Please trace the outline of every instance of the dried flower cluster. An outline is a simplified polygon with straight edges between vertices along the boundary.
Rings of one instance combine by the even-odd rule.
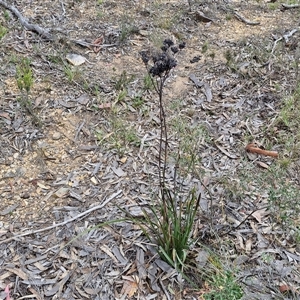
[[[140,54],[145,65],[148,67],[148,66],[150,59],[152,60],[153,64],[149,69],[149,73],[153,76],[157,76],[161,77],[169,73],[169,72],[172,68],[176,67],[177,63],[172,54],[176,54],[177,52],[185,47],[185,42],[180,43],[178,46],[175,46],[173,41],[170,39],[165,39],[161,48],[162,52],[156,54],[151,57],[150,58],[149,52],[145,51],[141,51]]]

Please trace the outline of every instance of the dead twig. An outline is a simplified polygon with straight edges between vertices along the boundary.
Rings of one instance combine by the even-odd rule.
[[[29,23],[25,17],[23,17],[23,16],[15,6],[7,4],[5,1],[0,0],[0,5],[9,10],[17,17],[22,25],[29,30],[37,33],[43,37],[44,38],[51,41],[54,40],[53,36],[50,34],[48,29],[45,29],[41,27],[38,25]]]
[[[118,45],[117,43],[109,44],[100,44],[90,43],[83,40],[72,40],[70,41],[81,46],[86,47],[96,47],[101,49],[103,48],[114,47]]]
[[[253,26],[261,24],[259,23],[261,22],[251,21],[250,21],[239,14],[235,11],[234,12],[234,16],[239,20],[247,24],[247,25],[251,25]]]
[[[245,223],[249,218],[250,217],[257,211],[262,210],[268,208],[268,206],[264,206],[260,208],[258,208],[254,210],[249,214],[248,214],[244,220],[239,223],[236,227],[230,229],[224,233],[220,235],[220,237],[224,236],[228,234],[234,230],[238,229],[241,225]]]
[[[58,227],[63,226],[88,214],[94,211],[102,208],[108,203],[122,193],[122,190],[119,190],[108,198],[100,205],[95,206],[79,214],[78,215],[63,222],[55,224],[51,226],[44,228],[36,230],[31,230],[31,231],[16,235],[7,239],[0,241],[0,245],[11,241],[18,238],[42,232],[53,229]]]

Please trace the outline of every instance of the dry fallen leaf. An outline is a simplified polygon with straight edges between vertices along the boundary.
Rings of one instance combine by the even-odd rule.
[[[245,244],[246,247],[245,248],[246,252],[249,252],[247,253],[251,252],[252,244],[252,240],[250,239],[249,238],[246,242],[246,246]]]
[[[101,47],[100,47],[103,43],[104,39],[104,36],[102,36],[98,38],[93,41],[93,50],[96,54],[97,53],[101,50]],[[99,45],[99,48],[98,46]]]
[[[98,107],[100,108],[98,109],[106,109],[111,108],[112,104],[110,103],[104,103],[102,105],[101,103]]]
[[[285,293],[291,291],[291,287],[290,289],[289,285],[285,284],[283,284],[279,286],[279,289],[281,293]]]
[[[267,211],[266,213],[266,209],[263,209],[255,211],[252,215],[257,221],[258,223],[262,223],[262,217],[263,217],[269,214]]]
[[[78,66],[86,62],[86,58],[80,55],[74,54],[67,54],[66,57],[67,61],[71,63],[72,65],[77,66]]]
[[[134,295],[138,288],[138,284],[134,278],[129,276],[124,276],[121,278],[125,279],[125,278],[130,280],[124,280],[123,286],[121,292],[122,296],[128,296],[128,298],[132,297]]]
[[[269,165],[266,164],[266,163],[259,161],[255,162],[257,163],[257,165],[265,169],[269,169]]]
[[[10,297],[9,286],[8,284],[5,288],[4,292],[6,293],[6,300],[10,300],[11,298]]]

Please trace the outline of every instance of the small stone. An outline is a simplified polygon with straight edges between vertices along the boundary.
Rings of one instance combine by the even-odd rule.
[[[54,132],[52,136],[53,140],[59,140],[61,138],[61,134],[59,132],[55,132],[55,134]]]
[[[126,158],[125,156],[121,158],[120,161],[121,162],[124,164],[127,160],[127,156]]]
[[[98,182],[96,178],[94,177],[93,177],[90,179],[93,184],[96,185],[98,184]]]
[[[30,194],[27,192],[22,193],[20,196],[22,199],[29,199],[30,198]]]

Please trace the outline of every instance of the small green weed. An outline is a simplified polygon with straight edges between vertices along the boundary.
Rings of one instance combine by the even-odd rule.
[[[228,20],[228,21],[232,19],[232,17],[233,17],[231,13],[227,13],[226,16],[226,20]]]
[[[81,78],[81,74],[80,70],[76,67],[70,67],[66,65],[65,64],[64,71],[65,75],[66,75],[69,82],[73,82],[75,80],[79,80]]]
[[[9,30],[5,27],[1,25],[0,26],[0,40],[5,36],[8,31]]]
[[[7,22],[10,18],[10,15],[8,10],[5,10],[4,13],[4,17],[6,20]]]
[[[165,30],[170,30],[173,24],[173,19],[170,17],[165,16],[163,17],[159,17],[157,23],[157,27]]]
[[[270,10],[275,10],[279,8],[280,4],[281,3],[275,3],[277,2],[273,3],[268,3],[268,6]]]
[[[115,80],[115,88],[118,92],[119,91],[127,90],[129,84],[133,81],[135,77],[132,75],[128,75],[126,71],[123,71],[118,79]]]
[[[140,142],[141,142],[139,137],[137,135],[135,131],[131,128],[130,128],[125,131],[125,141],[129,144],[136,146],[134,147],[138,147],[140,146]]]
[[[282,106],[278,115],[274,123],[274,128],[277,129],[273,132],[273,136],[275,136],[278,142],[284,144],[285,152],[289,154],[289,159],[291,160],[298,159],[300,155],[300,120],[299,116],[300,106],[300,84],[292,95],[286,98],[283,102]],[[284,163],[287,164],[287,156]],[[282,158],[280,161],[282,162]]]
[[[97,139],[99,144],[103,146],[108,149],[115,149],[121,156],[127,151],[130,146],[139,147],[140,145],[140,139],[136,133],[136,131],[130,126],[128,124],[125,120],[123,120],[118,116],[113,113],[111,116],[111,120],[107,130],[97,128],[95,131],[95,136]]]
[[[209,46],[208,42],[205,42],[202,46],[202,50],[201,51],[202,53],[206,53],[208,50],[208,46]]]
[[[299,0],[288,0],[287,3],[288,4],[290,5],[299,4]]]
[[[230,65],[231,64],[233,60],[233,55],[232,53],[229,49],[225,51],[224,56],[226,60],[227,65]]]
[[[28,94],[33,84],[33,77],[32,70],[30,66],[31,61],[27,58],[22,58],[19,63],[16,67],[16,77],[18,88],[19,88],[21,92],[25,90],[28,97]]]
[[[29,97],[29,94],[31,89],[33,85],[33,75],[32,71],[31,66],[30,67],[31,61],[27,58],[22,58],[18,63],[16,67],[16,79],[18,87],[21,93],[21,97],[17,99],[22,106],[30,113],[33,118],[34,123],[39,126],[41,126],[42,125],[40,120],[33,110],[33,106],[32,102]]]
[[[49,54],[47,57],[47,59],[51,62],[56,64],[60,64],[64,62],[63,61],[62,58],[58,55],[53,55]]]
[[[125,89],[121,91],[120,91],[117,97],[116,103],[122,102],[126,97],[127,95],[127,90]]]
[[[278,117],[278,121],[280,121],[287,127],[291,128],[296,125],[298,126],[298,120],[294,118],[298,115],[298,111],[294,109],[296,107],[300,108],[300,89],[298,88],[294,94],[286,99],[281,109]]]
[[[240,286],[236,281],[235,277],[234,276],[231,272],[227,271],[219,271],[214,275],[212,276],[209,282],[209,285],[212,290],[208,293],[204,295],[204,299],[207,300],[237,300],[242,298],[243,294],[242,288]]]
[[[140,96],[135,96],[132,100],[132,106],[135,108],[141,108],[139,107],[143,106],[144,102],[144,99]]]
[[[143,89],[147,91],[150,91],[154,89],[154,87],[152,79],[150,75],[148,74],[146,74],[143,79],[143,85],[144,83]]]
[[[282,174],[282,171],[277,168],[273,168],[271,171],[271,176],[275,177],[276,186],[270,186],[269,191],[269,198],[270,208],[273,212],[273,216],[275,217],[277,222],[282,224],[285,228],[289,228],[289,226],[293,226],[298,217],[300,213],[300,204],[298,200],[300,197],[300,191],[298,187],[294,185],[287,181],[286,174]]]
[[[138,33],[138,29],[137,28],[134,24],[134,20],[128,16],[126,15],[122,17],[120,29],[119,42],[123,45],[126,41],[132,34],[137,33]]]

